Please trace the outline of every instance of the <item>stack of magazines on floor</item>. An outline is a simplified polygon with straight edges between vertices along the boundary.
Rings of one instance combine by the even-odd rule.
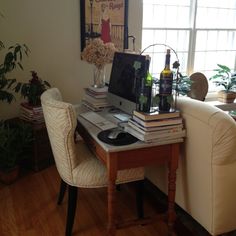
[[[151,113],[147,113],[136,111],[133,112],[132,118],[128,120],[128,124],[125,127],[125,131],[131,134],[140,140],[146,142],[154,142],[167,143],[171,141],[181,142],[185,136],[186,132],[183,126],[183,120],[178,110],[174,110],[176,111],[165,113],[159,113],[158,111]]]
[[[37,124],[41,124],[44,123],[44,118],[43,113],[42,106],[32,106],[30,105],[26,102],[22,103],[21,102],[20,109],[20,119],[27,121],[31,123]]]
[[[82,101],[83,101],[83,104],[89,108],[94,111],[99,111],[107,107],[109,107],[109,104],[107,100],[107,95],[108,87],[106,86],[101,88],[97,88],[90,86],[92,87],[85,88],[85,95]]]

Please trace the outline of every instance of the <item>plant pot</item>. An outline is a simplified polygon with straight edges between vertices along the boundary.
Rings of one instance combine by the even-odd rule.
[[[19,175],[19,166],[15,166],[15,167],[6,170],[0,169],[0,181],[5,184],[10,184],[14,182],[18,179]]]
[[[236,93],[234,92],[219,91],[218,94],[218,99],[220,102],[227,103],[233,103],[236,97]]]

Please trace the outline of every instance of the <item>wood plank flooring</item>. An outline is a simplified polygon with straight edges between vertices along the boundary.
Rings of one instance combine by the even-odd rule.
[[[0,184],[0,236],[39,236],[64,235],[65,227],[67,204],[67,194],[61,206],[56,205],[60,182],[60,178],[54,165],[48,168],[39,172],[29,172],[25,174],[18,180],[14,183],[8,186]],[[73,235],[86,236],[106,236],[107,210],[107,196],[106,188],[100,189],[79,189],[78,196],[77,208],[73,231]],[[129,185],[121,185],[121,191],[117,191],[118,217],[119,220],[128,219],[136,218],[135,196],[133,187]],[[163,221],[157,221],[143,226],[139,225],[117,230],[117,236],[164,236],[168,235],[167,230],[167,224]],[[152,202],[145,199],[144,204],[145,215],[152,216],[157,214],[157,210],[155,206],[150,203]],[[172,233],[172,236],[191,236],[192,234],[182,227],[176,227],[177,231]]]

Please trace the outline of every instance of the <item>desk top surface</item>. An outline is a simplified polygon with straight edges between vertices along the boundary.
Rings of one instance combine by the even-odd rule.
[[[124,151],[142,148],[156,146],[168,144],[173,143],[178,143],[183,142],[182,138],[177,139],[173,141],[166,142],[160,142],[146,143],[142,141],[138,141],[135,143],[127,145],[119,146],[115,146],[107,144],[99,140],[97,136],[100,131],[103,131],[90,122],[82,117],[83,116],[78,115],[77,119],[83,126],[93,138],[105,151],[110,152]],[[96,112],[98,114],[102,116],[106,119],[114,123],[114,124],[118,124],[119,120],[113,116],[116,114],[119,114],[119,112],[115,113],[116,112],[109,112],[109,109],[105,109],[104,111]],[[77,109],[78,114],[85,112],[90,111],[88,108],[83,105],[80,105]]]

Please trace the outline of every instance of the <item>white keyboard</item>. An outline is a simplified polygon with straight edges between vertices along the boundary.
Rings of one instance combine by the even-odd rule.
[[[81,116],[96,126],[102,130],[105,130],[117,127],[117,125],[106,119],[100,115],[95,112],[91,111],[83,113],[80,114],[80,116]]]

